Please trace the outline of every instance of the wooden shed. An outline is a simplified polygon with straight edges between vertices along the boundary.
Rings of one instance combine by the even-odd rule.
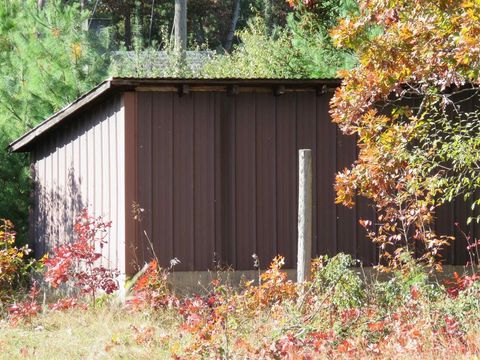
[[[329,118],[329,101],[339,80],[204,80],[112,78],[104,82],[9,145],[12,151],[31,152],[35,188],[31,227],[31,234],[36,254],[40,256],[54,245],[71,237],[74,218],[82,208],[88,207],[91,213],[110,219],[113,225],[103,252],[110,265],[129,275],[152,256],[147,234],[163,267],[174,257],[181,261],[176,270],[208,270],[224,264],[240,270],[253,269],[252,254],[257,254],[264,268],[277,253],[286,256],[286,268],[294,268],[296,259],[298,149],[311,148],[313,153],[314,192],[313,207],[313,254],[334,254],[341,251],[349,253],[369,265],[375,262],[377,249],[366,239],[357,219],[373,217],[373,211],[362,198],[352,210],[334,204],[334,174],[352,163],[356,157],[355,138],[342,136]],[[134,220],[131,209],[134,202],[144,209],[142,222]]]

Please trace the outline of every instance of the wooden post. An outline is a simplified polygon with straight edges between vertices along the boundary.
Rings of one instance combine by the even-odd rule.
[[[301,149],[299,152],[299,181],[298,204],[298,245],[297,268],[297,282],[301,283],[309,279],[310,275],[312,240],[312,155],[310,149]]]

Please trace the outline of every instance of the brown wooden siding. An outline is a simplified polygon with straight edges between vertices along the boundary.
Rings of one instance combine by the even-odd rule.
[[[125,212],[125,203],[123,194],[125,173],[124,168],[124,121],[122,100],[120,95],[113,97],[76,117],[69,120],[67,124],[56,130],[35,147],[33,152],[34,168],[34,223],[32,227],[34,240],[35,253],[40,256],[57,245],[72,239],[73,224],[81,209],[87,207],[92,215],[103,216],[112,222],[112,227],[107,238],[108,243],[102,250],[104,264],[124,271],[124,252],[118,245],[125,242],[124,226]]]
[[[113,222],[108,245],[103,249],[105,258],[121,270],[131,274],[155,253],[164,267],[175,257],[182,262],[175,270],[210,270],[219,265],[231,265],[238,270],[254,268],[252,254],[259,255],[261,268],[265,268],[276,254],[286,256],[286,267],[293,268],[296,262],[297,218],[298,149],[305,148],[313,149],[314,192],[313,255],[334,254],[341,251],[350,253],[368,266],[374,264],[378,255],[357,221],[361,218],[375,219],[375,213],[364,199],[358,198],[357,205],[352,209],[336,206],[333,186],[335,173],[350,165],[357,156],[355,138],[342,136],[330,119],[328,111],[331,94],[318,95],[316,91],[305,88],[275,97],[271,88],[248,86],[235,95],[218,88],[205,86],[180,96],[174,88],[112,94],[69,118],[34,144],[33,149],[35,196],[33,232],[36,254],[40,256],[57,244],[70,238],[74,216],[87,205],[92,214],[105,216]],[[465,242],[453,222],[464,224],[472,212],[469,203],[458,201],[438,209],[438,233],[456,235],[457,239],[444,255],[450,264],[464,264],[467,259]],[[131,207],[134,201],[144,208],[143,220],[139,223],[132,218]],[[474,236],[480,236],[480,226],[469,225],[462,229]],[[146,238],[145,232],[153,243],[153,250]]]
[[[238,269],[252,269],[254,252],[259,256],[261,266],[265,268],[276,254],[286,256],[286,266],[292,268],[296,262],[298,149],[309,148],[314,151],[314,254],[334,254],[339,251],[350,253],[368,265],[374,263],[376,256],[375,248],[368,241],[358,223],[360,217],[372,217],[373,211],[362,199],[353,210],[334,205],[333,174],[352,163],[357,156],[354,138],[341,136],[330,120],[328,112],[329,95],[317,96],[315,91],[288,92],[276,97],[271,91],[251,91],[232,95],[222,92],[193,92],[181,96],[173,92],[137,92],[138,145],[138,198],[140,206],[145,209],[143,220],[138,231],[142,246],[136,256],[141,263],[151,258],[151,250],[145,239],[144,230],[151,237],[156,255],[165,267],[174,256],[182,262],[176,270],[198,270],[213,269],[217,264],[231,265]]]

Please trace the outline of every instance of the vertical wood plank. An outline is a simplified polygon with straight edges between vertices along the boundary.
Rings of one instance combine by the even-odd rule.
[[[66,232],[68,239],[72,239],[74,235],[73,227],[75,220],[74,207],[77,200],[77,190],[76,163],[75,148],[77,147],[78,139],[77,122],[71,124],[67,128],[66,141],[68,141],[66,148],[66,186],[65,193],[66,197],[65,216],[68,220],[67,221]]]
[[[102,151],[102,140],[103,140],[101,123],[95,120],[94,125],[94,139],[93,137],[95,152],[93,163],[94,165],[94,170],[93,183],[94,189],[93,196],[94,194],[93,203],[93,214],[97,215],[101,215],[103,211],[102,202],[103,198],[102,196],[103,192],[101,179],[102,179],[103,162]],[[103,113],[102,109],[98,109],[98,112],[96,116],[102,117]]]
[[[74,220],[79,213],[80,209],[83,208],[82,185],[82,176],[81,170],[82,168],[81,143],[83,135],[83,117],[80,117],[78,121],[76,121],[74,128],[74,135],[73,156],[72,175],[71,180],[69,185],[71,188],[72,197],[71,201],[72,213],[71,215]]]
[[[355,259],[356,255],[356,237],[357,223],[356,208],[350,209],[342,205],[337,205],[337,252],[344,252],[352,255]],[[337,144],[337,171],[341,171],[345,168],[351,166],[355,160],[356,156],[356,145],[354,137],[342,135],[338,129]]]
[[[337,235],[336,230],[336,213],[334,185],[336,170],[336,141],[337,133],[336,126],[331,120],[329,113],[329,103],[331,96],[326,94],[317,98],[317,135],[316,139],[317,145],[317,180],[316,184],[317,190],[317,222],[318,226],[317,231],[317,244],[316,251],[318,255],[327,254],[331,256],[336,254],[337,246],[336,241]]]
[[[285,257],[285,268],[294,268],[296,263],[297,217],[297,185],[296,180],[297,176],[296,161],[297,163],[296,126],[296,95],[293,93],[286,93],[280,97],[276,103],[276,144],[277,192],[276,196],[277,230],[277,253]]]
[[[137,112],[136,93],[132,92],[125,92],[123,95],[124,117],[125,124],[124,129],[125,154],[124,158],[125,162],[125,249],[125,268],[126,274],[133,274],[138,268],[137,254],[138,242],[138,230],[137,223],[133,218],[131,210],[132,203],[138,201],[137,194],[137,166],[136,162],[137,156]]]
[[[95,211],[94,207],[95,203],[94,199],[95,187],[95,183],[94,179],[95,175],[95,152],[94,129],[94,124],[93,119],[86,119],[87,124],[88,128],[86,136],[87,166],[87,173],[86,180],[88,189],[87,198],[88,203],[89,211],[93,212]]]
[[[214,153],[214,94],[201,92],[193,94],[195,111],[194,118],[194,131],[195,137],[194,152],[195,156],[194,163],[194,226],[195,268],[199,270],[213,269],[215,248],[215,223],[214,218],[215,214]]]
[[[223,245],[224,229],[224,221],[225,215],[223,211],[223,203],[224,199],[222,195],[224,186],[224,181],[227,177],[225,175],[227,168],[222,161],[222,157],[223,145],[227,139],[222,130],[223,125],[222,114],[222,105],[225,101],[224,94],[220,93],[212,93],[214,104],[213,114],[214,118],[214,188],[215,204],[214,214],[215,230],[215,266],[220,267],[227,263],[227,258],[226,249]]]
[[[105,220],[111,221],[110,193],[111,189],[110,168],[110,151],[109,147],[110,143],[110,130],[109,125],[110,109],[113,99],[109,99],[109,104],[105,107],[105,111],[103,113],[101,124],[101,132],[102,136],[101,149],[102,165],[101,180],[102,191],[101,195],[102,199],[102,209],[101,214]],[[109,242],[101,249],[104,256],[104,262],[106,262],[109,267],[110,255],[110,233],[108,233],[106,239]]]
[[[78,170],[79,172],[80,192],[82,195],[82,204],[77,208],[77,212],[81,210],[81,208],[88,207],[89,203],[88,196],[88,145],[87,141],[88,137],[88,122],[83,115],[79,122],[80,126],[79,135],[80,139],[79,144],[79,148],[80,166]]]
[[[117,123],[117,135],[116,139],[117,151],[117,165],[116,170],[118,186],[117,197],[118,195],[118,213],[117,232],[118,236],[117,241],[117,259],[116,261],[118,269],[123,276],[128,269],[126,269],[126,256],[127,240],[126,229],[127,227],[126,222],[127,214],[130,212],[127,210],[126,191],[126,181],[127,177],[125,165],[126,161],[125,162],[127,148],[125,131],[126,129],[126,117],[128,114],[125,110],[126,103],[125,100],[124,95],[118,95],[117,102],[118,100]]]
[[[120,165],[118,162],[118,145],[117,141],[118,137],[118,107],[119,109],[118,97],[115,97],[111,112],[108,120],[109,122],[109,154],[110,164],[109,168],[110,184],[110,219],[112,222],[112,227],[110,230],[110,245],[109,258],[110,266],[118,269],[118,242],[120,241],[118,231],[119,220],[118,213],[119,206],[118,187],[119,180],[118,175],[118,170]]]
[[[153,182],[155,185],[152,190],[153,202],[153,215],[152,225],[153,239],[156,251],[162,266],[168,266],[169,261],[174,257],[173,248],[173,191],[174,187],[173,180],[173,97],[177,95],[170,93],[153,93],[153,136],[155,140],[152,145],[153,155]]]
[[[276,220],[276,197],[277,193],[276,184],[276,137],[275,114],[275,97],[270,93],[256,93],[256,112],[255,116],[256,132],[255,136],[256,162],[256,212],[257,216],[256,223],[257,254],[261,263],[265,268],[278,253]]]
[[[179,270],[194,270],[194,251],[193,247],[194,235],[194,191],[193,187],[194,179],[194,153],[193,155],[194,148],[193,115],[194,111],[193,104],[193,100],[192,95],[188,94],[184,96],[174,96],[174,172],[174,256],[178,258],[181,262]]]
[[[220,130],[222,140],[220,144],[220,160],[222,171],[221,189],[222,195],[221,212],[220,210],[219,219],[222,223],[222,247],[224,251],[223,255],[226,265],[231,265],[237,269],[237,238],[236,231],[237,221],[236,223],[237,212],[236,203],[237,199],[236,192],[237,175],[236,164],[236,119],[237,105],[235,96],[220,96],[223,100],[220,106]]]
[[[43,255],[44,251],[45,232],[44,225],[45,220],[44,205],[45,198],[44,197],[45,171],[45,144],[40,144],[35,151],[35,158],[34,197],[34,227],[31,233],[31,240],[35,253],[35,257],[38,259]]]
[[[46,174],[44,195],[45,197],[45,219],[46,217],[45,225],[45,246],[46,244],[45,250],[48,251],[55,245],[54,225],[54,198],[53,194],[54,182],[54,176],[56,175],[54,171],[54,160],[56,149],[56,141],[55,137],[52,137],[50,146],[51,146],[50,150],[46,156]]]
[[[96,109],[94,117],[94,140],[95,146],[94,175],[94,209],[91,214],[95,216],[99,216],[103,215],[103,191],[104,191],[102,178],[103,178],[104,161],[103,152],[104,151],[103,146],[103,134],[102,121],[98,121],[99,119],[103,119],[105,115],[105,110],[103,107]],[[97,244],[96,252],[101,252],[104,257],[104,251],[101,250],[99,245]]]
[[[138,238],[140,242],[139,251],[143,254],[142,259],[142,263],[150,261],[153,257],[153,251],[147,237],[153,242],[152,223],[152,168],[153,164],[152,159],[152,92],[140,92],[137,94],[138,124],[138,159],[138,196],[139,206],[144,209],[142,219],[138,226],[139,230]]]
[[[250,269],[253,263],[252,254],[257,253],[256,224],[256,212],[255,205],[256,201],[255,174],[255,98],[253,93],[240,93],[236,98],[236,136],[235,140],[236,184],[236,249],[237,270]]]
[[[56,169],[57,173],[56,177],[57,181],[57,185],[54,189],[55,204],[55,210],[56,214],[55,221],[57,243],[63,243],[68,241],[66,230],[67,225],[66,212],[66,182],[67,178],[66,163],[66,154],[67,144],[65,140],[66,130],[65,128],[58,130],[57,135],[59,144],[57,154]]]

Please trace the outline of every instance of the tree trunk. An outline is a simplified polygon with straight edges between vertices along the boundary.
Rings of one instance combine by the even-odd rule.
[[[125,14],[125,32],[124,36],[125,42],[125,46],[127,50],[132,50],[132,38],[131,19],[131,15],[130,8]]]
[[[154,14],[155,4],[155,0],[152,0],[151,11],[149,27],[148,38],[148,45],[152,46],[152,31]]]
[[[234,8],[232,17],[231,26],[229,32],[228,32],[225,44],[225,50],[230,53],[232,46],[233,40],[236,29],[236,28],[240,13],[240,0],[235,0],[234,3]]]
[[[266,33],[267,35],[271,35],[273,27],[273,7],[272,0],[264,0],[264,15],[265,21]]]
[[[174,45],[175,51],[179,54],[182,59],[186,59],[187,35],[187,0],[175,0],[174,30]]]
[[[134,43],[134,47],[139,47],[138,51],[139,50],[143,49],[144,45],[144,32],[143,34],[144,26],[143,12],[144,12],[143,2],[135,2],[134,10],[135,10],[135,20],[134,36],[135,38]]]

